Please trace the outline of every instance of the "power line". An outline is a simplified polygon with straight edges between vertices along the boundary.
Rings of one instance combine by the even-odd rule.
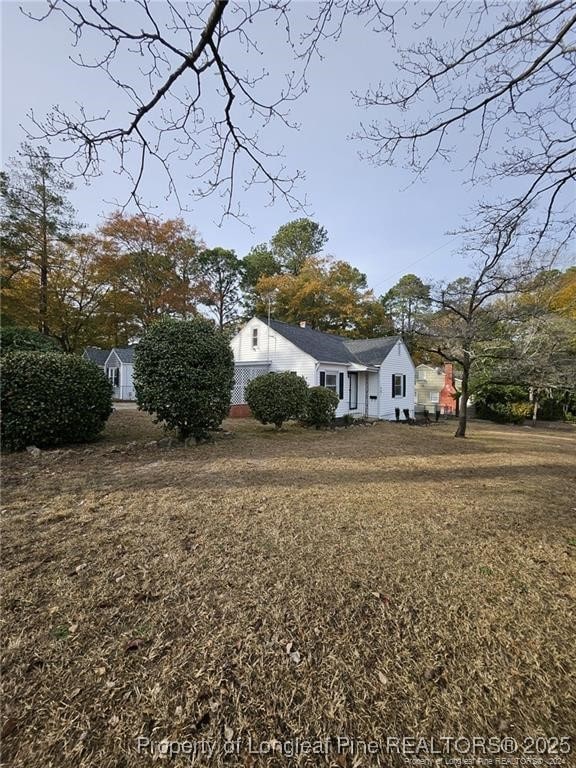
[[[372,290],[376,290],[391,278],[397,275],[405,273],[406,270],[420,263],[444,248],[453,242],[453,239],[447,241],[432,251],[412,262],[406,265],[401,269],[389,274],[372,287]]]

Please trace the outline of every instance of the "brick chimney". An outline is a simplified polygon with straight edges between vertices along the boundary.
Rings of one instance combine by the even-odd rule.
[[[443,413],[448,414],[456,414],[456,402],[453,396],[455,394],[455,390],[453,382],[453,365],[447,362],[444,366],[444,384],[440,393],[439,400],[440,407]]]
[[[306,328],[306,321],[300,321],[299,324],[300,327],[302,328]]]

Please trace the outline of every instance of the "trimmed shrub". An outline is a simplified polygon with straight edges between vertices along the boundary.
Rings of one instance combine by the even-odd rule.
[[[203,318],[195,318],[189,321],[165,320],[153,325],[136,347],[134,365],[134,383],[139,408],[154,415],[168,429],[177,430],[180,438],[184,440],[191,436],[198,440],[208,438],[209,430],[216,430],[229,412],[234,371],[233,354],[227,338],[213,323]]]
[[[292,372],[271,372],[258,377],[249,382],[245,390],[247,403],[256,419],[265,424],[272,423],[279,429],[285,421],[302,419],[305,413],[308,397],[308,387],[305,379]]]
[[[330,426],[334,421],[337,408],[339,404],[339,397],[334,391],[323,387],[317,386],[309,389],[304,419],[305,423],[310,426],[314,426],[318,429],[324,426]]]
[[[55,340],[33,329],[13,326],[9,326],[0,328],[0,351],[2,355],[12,351],[29,351],[62,352],[61,348]]]
[[[8,450],[20,450],[31,444],[42,448],[93,440],[100,433],[112,411],[112,388],[102,371],[95,365],[76,356],[50,352],[15,352],[4,355],[0,363],[1,383],[0,403],[2,412],[1,441],[2,448]]]

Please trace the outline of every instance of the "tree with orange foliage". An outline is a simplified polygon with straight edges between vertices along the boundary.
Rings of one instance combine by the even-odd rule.
[[[49,336],[57,341],[65,352],[79,351],[88,345],[106,344],[109,340],[104,326],[108,315],[105,304],[108,288],[100,272],[99,263],[102,256],[102,242],[95,235],[83,234],[69,237],[68,242],[52,248],[48,283],[46,287],[45,300],[44,327],[49,330]],[[13,275],[3,287],[2,293],[4,314],[12,324],[25,328],[33,328],[38,322],[38,277],[34,270],[24,269]]]
[[[197,314],[196,305],[199,298],[196,282],[198,256],[203,247],[198,233],[180,218],[161,221],[141,214],[129,216],[117,211],[109,217],[99,230],[106,243],[100,266],[102,274],[110,286],[109,300],[120,312],[125,309],[125,322],[130,322],[138,332],[145,330],[156,320],[166,317],[186,319]]]
[[[553,311],[576,321],[576,267],[570,267],[559,277],[556,289],[552,295],[551,304]]]
[[[306,321],[311,328],[353,337],[374,337],[392,333],[392,324],[381,303],[376,300],[372,291],[367,288],[366,276],[346,261],[314,256],[306,258],[297,274],[281,274],[261,277],[256,286],[257,301],[256,312],[266,314],[268,307],[268,297],[270,297],[272,314],[276,319],[288,322]]]

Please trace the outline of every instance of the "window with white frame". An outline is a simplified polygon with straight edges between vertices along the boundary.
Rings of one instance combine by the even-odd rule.
[[[252,348],[257,348],[258,346],[258,328],[253,328],[252,331]]]
[[[424,369],[417,369],[417,379],[421,381],[425,381],[427,377],[426,374],[426,370]]]
[[[394,397],[403,397],[403,378],[402,374],[394,374],[393,379],[394,393]]]
[[[107,369],[107,374],[108,378],[114,387],[119,387],[120,373],[118,367],[111,367]]]
[[[433,403],[439,403],[439,393],[437,392],[430,392],[429,395],[429,401]]]

